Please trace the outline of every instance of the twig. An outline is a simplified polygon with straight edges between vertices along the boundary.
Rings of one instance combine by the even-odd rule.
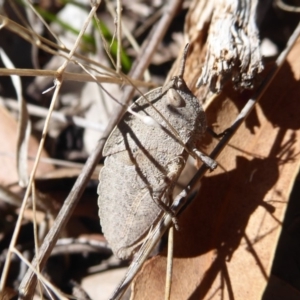
[[[140,47],[132,34],[125,24],[124,25],[121,19],[122,29],[122,31],[124,34],[126,38],[126,39],[123,43],[123,47],[126,47],[124,46],[125,44],[128,46],[130,44],[134,50],[138,53],[140,52]],[[116,11],[115,13],[114,8],[112,2],[108,0],[105,1],[107,9],[114,19],[116,20],[117,18]],[[150,77],[150,73],[148,69],[146,69],[145,72],[144,76],[146,81],[150,81],[151,75]],[[159,17],[161,14],[158,16]]]
[[[49,281],[40,273],[35,270],[29,262],[30,261],[26,260],[24,256],[15,248],[14,247],[13,251],[29,268],[30,269],[34,272],[41,282],[46,290],[50,289],[58,298],[59,299],[63,300],[67,300],[69,299],[65,296],[67,295],[62,295],[62,293]]]
[[[48,77],[52,77],[56,78],[59,74],[57,70],[47,70],[25,69],[17,69],[19,68],[12,69],[0,68],[0,76],[6,76],[15,75],[32,77],[41,76]],[[62,76],[64,80],[69,81],[92,82],[96,80],[87,74],[72,73],[70,72],[64,72]],[[115,77],[107,76],[98,76],[94,75],[98,82],[105,83],[112,83],[128,85],[129,83],[121,78],[114,76]],[[147,87],[153,88],[157,86],[154,83],[131,79],[131,80],[136,86]]]
[[[174,228],[172,225],[169,229],[168,238],[168,244],[167,263],[166,277],[165,294],[165,300],[169,300],[170,299],[171,291],[172,280],[173,260],[174,240]]]
[[[53,165],[66,167],[71,168],[75,168],[82,169],[84,165],[85,164],[73,162],[64,160],[56,159],[48,157],[41,157],[40,162]],[[16,155],[9,152],[0,151],[0,156],[4,156],[15,159]],[[32,161],[36,160],[34,156],[28,156],[27,159]]]
[[[117,57],[116,72],[119,73],[120,73],[121,69],[121,60],[122,42],[122,20],[122,4],[121,0],[117,0],[117,38],[118,42],[117,47]]]
[[[1,24],[0,28],[4,28],[4,27],[22,38],[30,43],[51,54],[55,55],[60,56],[72,62],[76,63],[76,60],[67,57],[65,53],[69,54],[71,50],[67,48],[61,46],[39,35],[35,35],[36,39],[32,39],[32,32],[28,29],[0,14],[0,24]],[[83,55],[78,53],[74,53],[73,56],[86,62],[92,65],[100,67],[102,69],[115,75],[118,74],[110,68]],[[56,49],[57,51],[52,50]]]
[[[163,10],[164,9],[160,8],[150,16],[149,17],[149,18],[145,20],[146,21],[142,23],[141,26],[136,29],[134,33],[135,38],[137,38],[142,35],[145,31],[157,21],[157,19],[159,19],[163,12]]]
[[[101,74],[103,72],[88,65],[85,66],[77,60],[72,59],[67,57],[63,52],[71,51],[65,47],[60,46],[36,34],[35,35],[36,39],[33,39],[31,32],[27,29],[7,18],[1,15],[0,16],[0,21],[2,21],[1,28],[4,27],[18,35],[33,45],[38,47],[43,50],[55,56],[60,56],[80,66],[83,70],[89,74],[88,77],[83,77],[83,80],[80,77],[85,75],[74,74],[66,72],[67,76],[69,80],[89,81],[95,81],[99,84],[100,81],[104,82],[108,80],[107,82],[116,82],[113,78],[111,81],[105,77],[101,81],[101,77],[97,77],[86,70],[89,69],[96,72]],[[120,79],[116,81],[123,83],[121,78],[119,78],[119,75],[124,76],[109,68],[78,53],[75,53],[72,55],[84,61],[89,64],[99,67],[104,70],[111,73],[112,75]],[[18,72],[18,75],[29,76],[37,76],[37,74],[47,76],[47,70],[29,70],[28,73],[23,70]],[[97,22],[104,47],[109,58],[114,67],[116,67],[113,59],[111,55],[106,41]],[[2,68],[2,74],[7,74],[6,70]],[[55,75],[53,74],[54,77],[61,76],[61,74],[57,74],[57,70]],[[149,84],[142,83],[142,85],[149,86]],[[56,51],[52,49],[56,49],[61,51]],[[36,75],[33,75],[33,72],[36,72]],[[98,18],[95,19],[99,22]]]
[[[33,182],[32,187],[32,201],[33,219],[33,224],[34,238],[35,252],[37,256],[39,252],[40,239],[39,241],[38,230],[36,214],[37,210],[36,206],[37,202],[35,182]],[[39,281],[38,288],[40,295],[42,295],[42,287],[40,282]],[[37,273],[40,274],[40,267],[41,266],[37,265]]]
[[[56,120],[59,121],[64,124],[74,124],[79,127],[93,129],[98,131],[103,132],[105,128],[105,126],[100,123],[92,122],[86,119],[80,117],[74,116],[67,116],[61,112],[57,111],[53,111],[52,114],[52,120]],[[31,104],[27,104],[27,108],[30,115],[41,117],[45,118],[48,114],[48,108],[44,108],[36,105]],[[17,110],[19,110],[19,107],[15,100],[5,100],[5,105],[12,109]]]
[[[57,217],[53,226],[47,235],[40,249],[40,254],[38,258],[35,257],[32,264],[35,267],[38,262],[40,265],[40,269],[42,270],[58,238],[62,228],[66,225],[75,207],[83,192],[96,165],[102,156],[102,150],[106,140],[110,133],[119,121],[126,110],[125,108],[129,103],[134,92],[134,87],[127,87],[124,92],[123,100],[124,106],[120,106],[116,112],[112,117],[99,142],[95,149],[88,159],[80,175],[77,179],[70,193],[66,199]],[[147,67],[152,56],[167,30],[182,0],[170,0],[165,7],[165,11],[157,25],[151,31],[148,38],[143,44],[139,57],[137,58],[130,74],[132,78],[140,78]],[[29,270],[20,285],[19,291],[21,299],[29,299],[36,285],[36,277],[31,269]]]
[[[217,157],[252,110],[270,84],[284,62],[287,56],[300,34],[300,22],[289,40],[285,49],[277,59],[274,66],[267,77],[263,81],[254,96],[250,99],[248,101],[241,112],[233,123],[229,129],[227,134],[222,138],[211,154],[211,158],[216,159]],[[139,250],[127,271],[123,279],[110,299],[116,300],[121,298],[124,293],[147,258],[163,235],[172,223],[172,217],[168,214],[164,214],[159,222],[151,231],[147,237],[147,239]],[[207,170],[206,166],[202,165],[187,186],[175,199],[170,209],[177,215],[182,207],[186,204],[187,198],[196,185]]]
[[[59,38],[53,31],[49,25],[40,14],[30,2],[29,0],[26,0],[26,5],[28,5],[34,13],[42,23],[45,26],[49,32],[56,40],[60,45],[61,46],[65,48],[65,46]]]

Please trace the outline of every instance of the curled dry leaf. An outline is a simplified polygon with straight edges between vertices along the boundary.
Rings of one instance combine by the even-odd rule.
[[[202,185],[199,194],[193,203],[179,218],[180,231],[175,232],[174,265],[172,283],[171,299],[260,299],[267,285],[274,254],[291,189],[299,169],[300,135],[299,107],[300,51],[300,41],[298,40],[288,57],[287,61],[279,72],[256,108],[248,118],[219,157],[218,161],[228,172],[219,169],[202,179]],[[148,261],[136,279],[133,288],[133,299],[162,299],[164,294],[165,270],[166,258],[162,255]],[[240,95],[228,89],[219,96],[207,110],[208,124],[216,123],[222,128],[226,129],[250,95]],[[211,141],[209,136],[205,142]]]
[[[31,131],[31,124],[28,113],[26,103],[23,97],[21,80],[19,76],[15,75],[10,75],[11,79],[16,92],[19,106],[19,113],[20,111],[19,118],[18,126],[17,149],[17,169],[19,178],[19,182],[20,186],[25,187],[28,183],[28,167],[27,163],[28,151],[28,147],[29,139]],[[6,68],[13,69],[15,68],[13,64],[2,48],[0,48],[0,55],[3,62]]]
[[[7,185],[12,184],[18,182],[18,177],[16,165],[14,164],[15,160],[17,139],[17,131],[18,125],[16,121],[3,106],[0,105],[0,141],[2,141],[0,148],[1,155],[0,156],[1,171],[0,174],[0,183],[3,185]],[[29,148],[28,155],[35,158],[37,151],[38,147],[38,143],[35,138],[31,136],[29,139]],[[37,170],[36,176],[43,175],[55,169],[52,165],[41,162]],[[33,160],[28,162],[29,167],[29,171],[31,171],[33,164]],[[44,150],[42,153],[42,157],[48,157],[47,153]]]

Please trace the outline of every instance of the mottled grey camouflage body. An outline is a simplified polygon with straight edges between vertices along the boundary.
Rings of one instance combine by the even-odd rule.
[[[174,85],[170,94],[170,89],[158,88],[149,92],[145,96],[153,104],[151,105],[141,96],[131,108],[141,115],[149,115],[163,127],[148,126],[131,114],[127,113],[109,137],[103,151],[103,155],[107,157],[103,168],[100,174],[100,183],[98,189],[99,198],[98,200],[100,221],[104,234],[115,254],[121,258],[128,258],[143,241],[149,230],[157,221],[164,211],[155,202],[153,198],[159,199],[169,206],[174,186],[186,162],[188,155],[182,144],[186,145],[190,150],[195,141],[199,140],[206,128],[205,114],[199,101],[190,91],[181,77],[173,77]],[[163,118],[156,112],[152,105],[158,110],[176,131],[180,138],[181,144]]]
[[[187,44],[185,48],[178,76],[173,77],[171,81],[163,87],[152,90],[143,97],[139,98],[130,108],[136,113],[126,113],[118,125],[113,131],[106,142],[103,153],[106,158],[103,169],[100,173],[100,181],[98,189],[99,196],[98,200],[100,221],[105,236],[115,254],[122,259],[130,257],[136,249],[144,240],[151,226],[155,225],[164,212],[173,214],[169,209],[172,199],[172,192],[179,176],[186,163],[189,153],[200,158],[209,168],[213,169],[217,166],[214,161],[194,148],[195,142],[199,140],[206,129],[205,114],[199,101],[188,88],[183,80],[184,68],[189,45]],[[157,126],[146,125],[141,119],[154,120]],[[138,114],[139,118],[133,115]]]

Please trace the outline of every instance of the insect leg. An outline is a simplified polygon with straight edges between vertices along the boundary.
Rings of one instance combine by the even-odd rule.
[[[172,202],[168,200],[171,199],[169,190],[170,186],[169,178],[165,177],[157,188],[152,191],[152,199],[161,210],[168,214],[172,217],[172,221],[176,229],[178,229],[178,222],[173,211],[170,209],[169,205]],[[167,204],[161,199],[166,199],[168,204]]]

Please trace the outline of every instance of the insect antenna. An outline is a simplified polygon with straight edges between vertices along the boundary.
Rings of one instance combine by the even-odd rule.
[[[178,77],[183,78],[184,73],[185,69],[185,64],[189,48],[190,44],[188,43],[187,43],[184,49],[183,55],[181,60],[180,65],[179,73]]]

